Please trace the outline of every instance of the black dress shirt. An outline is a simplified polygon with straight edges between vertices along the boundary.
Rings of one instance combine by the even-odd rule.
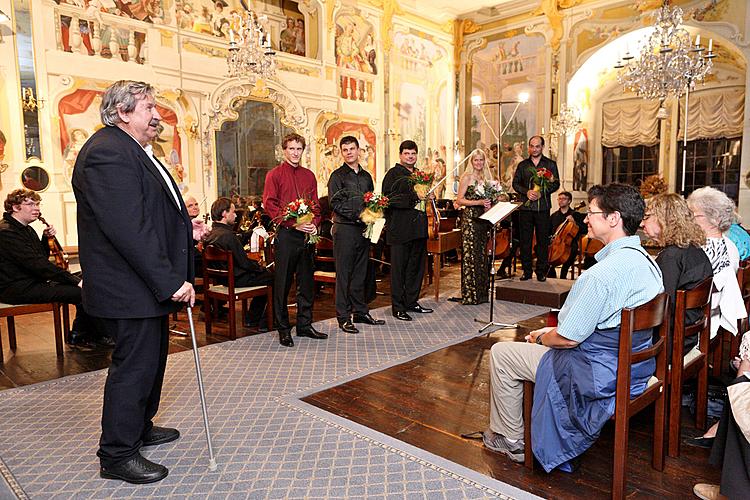
[[[331,174],[328,184],[328,191],[333,212],[333,223],[340,224],[360,225],[363,229],[365,225],[360,219],[360,215],[364,208],[363,195],[367,192],[374,191],[374,185],[371,175],[365,169],[360,166],[357,172],[345,163]]]
[[[542,155],[537,166],[533,162],[529,157],[519,163],[516,169],[512,184],[513,188],[519,195],[519,200],[522,204],[519,210],[536,211],[549,211],[551,208],[551,194],[558,190],[560,186],[560,180],[556,162],[547,157]],[[527,192],[533,189],[534,184],[532,180],[532,175],[530,168],[537,169],[543,167],[552,172],[554,179],[550,184],[549,187],[538,200],[530,202],[527,207],[526,202],[528,201]]]
[[[266,270],[255,261],[248,258],[240,240],[229,225],[218,222],[213,222],[211,231],[204,239],[205,246],[213,245],[221,249],[232,252],[234,269],[235,280],[239,283],[245,283],[254,281],[265,275]]]
[[[383,192],[389,199],[389,208],[385,210],[386,222],[386,237],[389,245],[405,243],[414,239],[428,238],[427,217],[425,212],[414,208],[420,200],[415,191],[409,178],[413,173],[404,166],[398,163],[389,170],[384,177],[382,186]],[[418,171],[415,167],[414,172]]]

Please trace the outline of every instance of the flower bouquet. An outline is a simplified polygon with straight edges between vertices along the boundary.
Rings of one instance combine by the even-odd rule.
[[[544,196],[549,191],[551,183],[554,182],[554,175],[551,171],[543,167],[536,168],[532,167],[529,167],[529,171],[532,176],[533,190],[539,192]],[[531,200],[527,200],[524,206],[530,206]]]
[[[409,177],[410,181],[414,186],[414,190],[421,199],[425,199],[432,185],[434,178],[434,174],[429,173],[417,170]]]
[[[389,206],[389,198],[382,194],[376,194],[372,192],[366,192],[363,196],[363,200],[365,207],[360,215],[360,219],[368,225],[363,235],[368,239],[372,236],[373,226],[376,221],[384,217],[383,210]]]
[[[497,180],[489,180],[482,183],[473,184],[468,186],[465,196],[467,199],[474,200],[481,200],[488,199],[494,203],[504,196],[508,196],[502,185]]]
[[[312,203],[307,200],[302,199],[298,199],[288,203],[282,220],[295,220],[295,224],[301,224],[310,223],[314,220],[314,215],[312,211]],[[320,236],[316,234],[312,234],[306,233],[306,243],[310,243],[315,244],[320,240]]]

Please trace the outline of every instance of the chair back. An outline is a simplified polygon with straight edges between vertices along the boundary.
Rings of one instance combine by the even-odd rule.
[[[318,263],[334,263],[335,261],[333,254],[333,241],[327,238],[321,238],[316,244],[315,249],[314,260]]]
[[[233,257],[231,252],[220,248],[214,245],[208,245],[204,248],[203,255],[203,267],[204,289],[208,290],[214,285],[225,285],[228,287],[230,296],[234,294],[234,272]]]
[[[646,303],[634,308],[623,308],[621,316],[616,397],[616,419],[627,418],[655,399],[654,394],[662,392],[665,384],[666,374],[666,350],[665,341],[668,333],[668,296],[662,292]],[[638,409],[631,409],[630,389],[631,381],[631,367],[635,364],[656,357],[656,370],[655,375],[658,380],[657,384],[652,384],[642,395],[632,401],[633,405],[637,400],[644,398],[643,402],[638,404]],[[633,333],[639,331],[653,329],[653,336],[655,340],[652,346],[636,353],[632,352],[633,344]]]
[[[745,307],[746,312],[750,311],[750,263],[747,259],[740,262],[740,267],[738,268],[737,277],[740,290]],[[739,334],[746,331],[750,328],[747,315],[745,317],[739,320],[738,330]]]
[[[683,358],[683,347],[685,338],[699,333],[699,351],[707,357],[709,351],[711,299],[713,284],[713,277],[708,277],[690,290],[677,290],[676,295],[673,336],[672,359],[674,363]],[[690,325],[686,324],[686,312],[693,309],[700,309],[703,317],[698,321]]]

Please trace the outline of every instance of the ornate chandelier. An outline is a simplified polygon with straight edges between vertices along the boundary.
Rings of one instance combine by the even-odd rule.
[[[700,35],[696,36],[694,45],[688,31],[681,27],[683,20],[683,10],[677,6],[671,7],[666,0],[661,8],[651,15],[655,20],[654,31],[640,48],[640,53],[637,58],[628,51],[617,62],[615,68],[619,69],[617,80],[627,89],[646,99],[658,99],[662,102],[671,95],[678,97],[694,89],[696,83],[702,81],[711,70],[714,56],[710,40],[707,52],[700,43]]]
[[[575,106],[569,106],[566,104],[562,104],[556,118],[551,124],[551,133],[558,136],[567,136],[577,131],[581,123],[580,112]]]
[[[233,13],[230,21],[231,27],[229,34],[229,52],[227,57],[228,73],[229,77],[239,77],[248,76],[253,79],[260,78],[267,79],[274,76],[276,72],[275,51],[271,48],[270,37],[263,25],[267,22],[267,16],[257,16],[254,12],[247,10],[243,16],[236,12]]]

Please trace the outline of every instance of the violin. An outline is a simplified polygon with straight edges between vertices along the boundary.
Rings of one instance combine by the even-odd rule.
[[[51,236],[47,236],[47,241],[50,252],[50,261],[53,257],[56,266],[64,270],[69,270],[69,258],[66,252],[64,251],[62,246],[55,236]],[[39,213],[38,220],[44,224],[48,228],[52,227]]]
[[[548,261],[550,266],[556,266],[561,265],[569,260],[572,249],[572,242],[578,235],[579,231],[579,227],[575,220],[567,218],[556,230],[550,241],[549,250],[549,256]],[[576,211],[586,205],[585,202],[582,201],[571,210]]]

